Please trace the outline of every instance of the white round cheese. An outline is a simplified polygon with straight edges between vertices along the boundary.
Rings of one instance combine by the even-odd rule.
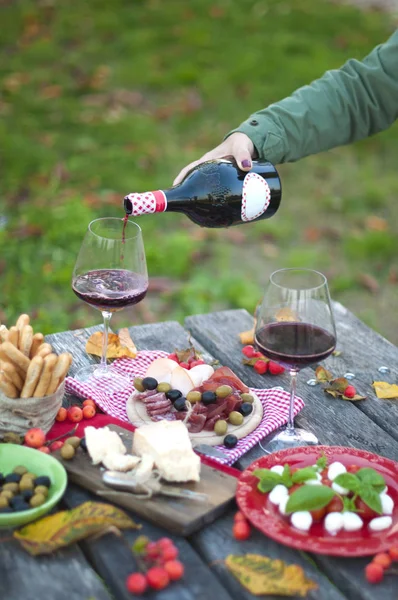
[[[311,526],[313,521],[311,513],[308,511],[299,511],[291,514],[291,522],[294,527],[300,530],[304,531],[308,531]]]
[[[362,528],[363,522],[361,518],[358,514],[353,512],[349,511],[342,513],[343,517],[343,526],[344,530],[350,532],[357,531]]]
[[[376,531],[376,532],[384,530],[389,528],[392,524],[392,517],[390,516],[383,516],[381,517],[377,517],[373,519],[369,522],[369,529],[372,531]]]
[[[269,494],[269,501],[273,504],[280,506],[279,505],[282,500],[288,496],[288,491],[287,487],[281,484],[277,484],[272,490]]]
[[[325,517],[324,522],[324,526],[327,532],[332,535],[336,535],[343,527],[344,523],[343,517],[343,513],[337,512],[331,512]]]
[[[332,481],[339,475],[346,472],[346,467],[341,463],[337,461],[335,461],[329,466],[327,475],[330,480]]]

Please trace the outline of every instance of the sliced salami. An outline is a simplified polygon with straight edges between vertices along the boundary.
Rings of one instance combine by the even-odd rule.
[[[197,433],[203,430],[204,425],[206,421],[206,416],[202,414],[191,414],[191,415],[187,423],[187,427],[189,432],[192,433]]]

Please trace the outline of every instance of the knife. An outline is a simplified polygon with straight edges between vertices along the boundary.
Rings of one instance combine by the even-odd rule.
[[[219,450],[213,446],[205,444],[198,444],[193,447],[194,451],[195,451],[206,456],[213,458],[218,458],[224,460],[228,460],[229,456],[225,453]]]

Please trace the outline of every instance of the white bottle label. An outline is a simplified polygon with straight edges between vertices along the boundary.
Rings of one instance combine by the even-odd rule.
[[[271,191],[266,181],[259,175],[253,172],[249,172],[244,178],[242,194],[242,198],[241,215],[242,221],[250,221],[259,217],[266,211],[269,205],[271,197]]]

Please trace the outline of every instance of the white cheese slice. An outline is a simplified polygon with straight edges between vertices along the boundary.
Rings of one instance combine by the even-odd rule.
[[[102,461],[103,464],[108,470],[126,472],[134,469],[139,462],[141,458],[127,454],[122,454],[115,452],[110,452],[105,455]]]
[[[88,453],[94,465],[101,463],[107,454],[114,453],[124,455],[127,451],[120,437],[116,432],[112,431],[107,427],[99,428],[95,428],[92,426],[85,427],[85,436]]]
[[[138,427],[139,428],[134,432],[132,453],[140,456],[149,455],[151,456],[162,478],[168,481],[182,482],[187,481],[199,481],[200,467],[200,457],[193,452],[191,443],[188,432],[184,424],[180,421],[169,421],[163,420]]]

